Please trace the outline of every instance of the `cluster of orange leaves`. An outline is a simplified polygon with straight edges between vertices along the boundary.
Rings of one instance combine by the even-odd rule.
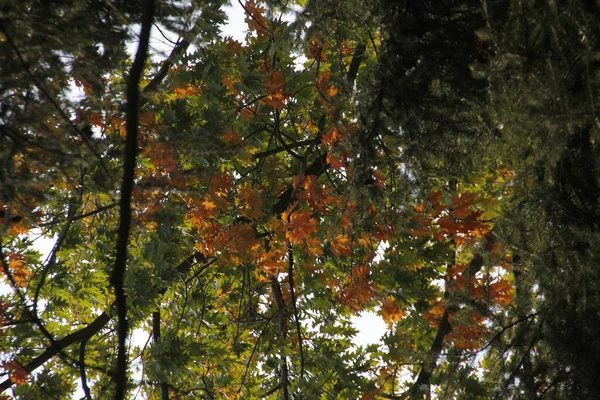
[[[456,194],[449,205],[445,204],[442,200],[443,195],[442,191],[438,190],[432,192],[429,198],[430,208],[422,204],[414,208],[416,212],[412,217],[414,227],[409,229],[410,234],[415,237],[432,236],[441,242],[453,239],[456,245],[471,244],[485,236],[490,231],[491,227],[488,223],[480,220],[484,210],[476,209],[476,204],[479,199],[479,195],[472,193]]]
[[[315,86],[324,97],[329,100],[336,96],[339,91],[337,87],[332,83],[330,83],[331,75],[331,71],[328,70],[322,73],[317,79],[315,83]],[[325,99],[319,99],[323,102],[325,102]]]
[[[263,13],[267,10],[265,8],[258,5],[256,0],[247,0],[244,6],[245,7],[246,15],[245,20],[250,30],[256,32],[258,37],[263,37],[269,35],[268,28],[268,24],[266,19]]]
[[[324,51],[328,43],[323,43],[323,41],[313,36],[309,43],[308,50],[307,54],[309,58],[317,60],[321,62],[325,62],[328,57],[326,52]]]
[[[27,378],[29,374],[25,368],[19,363],[15,361],[11,361],[9,362],[5,362],[2,364],[4,369],[10,372],[10,380],[15,384],[21,384],[25,383]]]
[[[456,194],[447,205],[442,199],[443,195],[441,191],[433,191],[429,197],[429,206],[420,205],[415,208],[416,213],[412,217],[413,226],[409,231],[413,237],[432,237],[442,242],[453,240],[458,249],[465,249],[483,239],[490,233],[491,227],[487,222],[481,220],[484,211],[477,206],[481,201],[480,195],[473,193]],[[496,304],[508,308],[514,297],[514,285],[510,279],[502,275],[495,277],[491,283],[480,276],[469,276],[468,271],[469,264],[458,264],[448,267],[446,284],[448,292],[468,290],[471,297],[475,299],[490,300]],[[449,319],[453,320],[458,314],[462,315],[454,326],[449,338],[459,349],[475,349],[480,346],[483,335],[487,331],[484,325],[485,318],[475,311],[469,311],[467,316],[462,309],[457,314],[449,313]],[[425,317],[433,326],[437,327],[446,311],[446,304],[442,301],[438,301]],[[491,248],[491,254],[497,254],[497,243]],[[509,269],[509,267],[501,265],[502,268]]]
[[[455,344],[458,348],[466,350],[475,350],[479,348],[484,335],[488,331],[484,324],[485,319],[482,315],[475,311],[460,310],[457,312],[448,313],[448,319],[452,326],[452,332],[447,335],[447,340]],[[446,311],[446,305],[441,301],[437,301],[424,317],[433,327],[437,329]]]
[[[457,348],[465,350],[476,350],[481,346],[482,340],[487,330],[484,324],[486,318],[474,311],[470,311],[467,317],[467,321],[460,324],[453,324],[452,332],[448,336],[448,340],[454,343]]]
[[[325,133],[321,139],[321,141],[327,148],[326,162],[334,169],[339,170],[347,166],[349,157],[350,157],[348,149],[344,143],[344,139],[354,133],[359,129],[357,125],[353,123],[344,125],[343,127],[335,127],[331,128]],[[382,174],[378,175],[383,178]],[[383,182],[382,178],[379,182]]]
[[[361,312],[367,304],[368,302],[372,300],[378,289],[369,280],[369,275],[371,271],[369,267],[357,265],[353,268],[350,276],[345,278],[343,282],[331,282],[340,284],[340,289],[336,294],[336,298],[339,303],[348,307],[353,313],[357,314]]]
[[[381,307],[379,314],[388,325],[390,326],[402,319],[405,314],[403,310],[397,305],[394,297],[389,295],[383,297]]]
[[[26,267],[26,260],[24,256],[14,252],[10,252],[6,254],[6,260],[7,260],[10,273],[17,286],[22,287],[26,287],[30,277],[32,276],[32,272]]]
[[[339,196],[333,194],[333,190],[331,188],[319,183],[315,175],[309,175],[307,176],[297,176],[294,180],[292,184],[297,191],[297,199],[306,201],[307,204],[315,210],[323,214],[329,214],[328,207],[333,207],[340,206],[341,200]]]
[[[234,96],[238,95],[239,91],[235,88],[235,85],[240,82],[241,82],[241,78],[239,77],[234,76],[230,75],[225,75],[222,80],[223,85],[224,85],[227,90],[226,94],[229,96]]]
[[[187,83],[182,86],[178,86],[173,89],[175,95],[176,95],[177,99],[184,99],[189,96],[196,96],[200,94],[201,94],[202,90],[199,88],[193,86],[188,83]]]
[[[266,92],[265,103],[271,107],[276,110],[280,110],[284,108],[286,104],[291,98],[291,93],[283,90],[286,83],[283,78],[283,71],[279,70],[280,71],[274,71],[269,74],[268,75],[265,81],[265,88]]]

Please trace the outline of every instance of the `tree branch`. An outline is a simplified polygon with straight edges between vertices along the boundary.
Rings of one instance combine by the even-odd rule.
[[[45,351],[23,367],[29,373],[34,371],[52,358],[60,353],[69,346],[75,343],[79,343],[88,340],[108,323],[111,318],[108,314],[102,312],[94,321],[84,328],[70,334],[59,340],[53,342]],[[13,383],[9,377],[0,383],[0,393],[5,390],[11,387]]]
[[[432,374],[437,366],[437,362],[442,351],[445,337],[452,331],[452,326],[450,322],[450,315],[457,310],[451,310],[447,305],[437,330],[436,335],[423,363],[421,370],[411,390],[412,396],[417,395],[421,392],[429,393]],[[469,264],[467,270],[471,278],[480,270],[483,265],[483,257],[477,253]]]
[[[160,310],[158,310],[152,313],[152,324],[153,340],[155,344],[159,343],[161,336],[161,325]],[[169,400],[169,390],[168,383],[165,381],[159,383],[161,400]]]
[[[89,387],[87,383],[86,371],[85,358],[85,348],[88,340],[83,340],[80,344],[79,362],[79,366],[81,381],[81,385],[85,395],[85,400],[92,400],[92,399]]]
[[[134,183],[136,158],[138,149],[137,138],[139,121],[138,117],[139,99],[140,95],[139,86],[146,60],[154,12],[154,0],[146,0],[144,4],[139,45],[135,58],[130,71],[127,88],[126,129],[126,140],[124,160],[124,171],[121,189],[120,214],[115,264],[111,276],[111,283],[115,289],[118,324],[118,342],[117,365],[114,381],[116,385],[115,400],[125,399],[127,378],[127,354],[126,341],[128,332],[127,319],[127,303],[124,285],[124,280],[127,261],[127,250],[131,219],[131,199]]]
[[[177,43],[172,50],[169,56],[163,63],[161,67],[153,78],[149,83],[143,90],[143,94],[150,94],[158,90],[159,85],[160,85],[168,73],[173,64],[173,60],[186,51],[190,44],[185,38],[181,38]]]

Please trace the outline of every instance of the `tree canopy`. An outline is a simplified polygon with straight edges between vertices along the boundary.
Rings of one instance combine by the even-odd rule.
[[[240,1],[245,17],[245,40],[222,36],[219,28],[226,22],[225,1],[24,0],[0,2],[0,391],[0,399],[128,398],[167,399],[589,399],[600,393],[600,231],[600,185],[598,171],[600,128],[600,4],[596,1],[332,0]],[[388,326],[380,345],[357,346],[352,318],[366,312],[376,312]],[[40,236],[51,239],[54,245],[46,258],[35,248]],[[166,55],[151,45],[152,37],[163,37],[170,47]]]

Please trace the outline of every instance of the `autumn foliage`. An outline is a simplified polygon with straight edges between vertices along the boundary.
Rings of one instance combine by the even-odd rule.
[[[598,224],[595,150],[598,122],[593,116],[598,64],[591,5],[562,13],[558,4],[546,5],[547,13],[522,27],[529,4],[477,2],[415,2],[247,1],[240,4],[245,23],[243,34],[235,38],[222,36],[224,1],[202,2],[74,3],[69,5],[28,2],[7,7],[0,21],[0,54],[3,84],[0,117],[0,376],[1,398],[72,398],[79,389],[87,399],[143,397],[148,399],[435,398],[536,398],[597,385],[571,375],[577,363],[565,337],[588,337],[597,328],[586,302],[596,300],[594,259]],[[154,27],[147,61],[138,65],[128,52],[137,26]],[[370,345],[356,342],[367,316],[382,322]],[[567,85],[565,77],[582,75],[586,61],[586,79]],[[512,31],[530,38],[513,46]],[[170,49],[154,48],[159,34]],[[563,302],[572,313],[554,313]],[[122,174],[127,164],[134,177]]]

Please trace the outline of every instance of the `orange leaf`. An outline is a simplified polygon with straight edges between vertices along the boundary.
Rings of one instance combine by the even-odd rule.
[[[30,227],[23,221],[19,221],[21,222],[11,224],[10,228],[9,229],[9,233],[11,236],[26,235],[29,233]]]
[[[283,79],[283,71],[275,71],[270,74],[267,78],[265,82],[265,88],[268,94],[274,94],[280,92],[284,85],[285,85],[285,81]]]
[[[316,85],[319,90],[323,92],[327,90],[328,83],[331,76],[331,71],[325,71],[319,76],[317,80]]]
[[[290,211],[287,211],[282,214],[282,218],[284,221],[288,220],[288,230],[286,234],[287,239],[293,244],[299,244],[318,231],[318,221],[314,218],[312,216],[311,212],[307,210],[298,210],[290,215]]]
[[[237,132],[232,130],[222,136],[223,141],[229,145],[237,145],[241,144],[245,141],[244,140],[240,133]]]
[[[256,1],[254,0],[249,0],[245,2],[246,16],[246,21],[250,30],[256,31],[259,37],[265,36],[268,32],[264,29],[267,27],[267,21],[263,15],[265,8],[257,6]]]
[[[331,98],[336,96],[339,91],[335,86],[331,85],[326,91],[325,94],[329,97]]]
[[[328,145],[332,145],[336,142],[341,139],[341,135],[337,128],[332,128],[327,131],[327,132],[323,137],[321,141],[322,141],[323,144]]]
[[[209,185],[210,193],[220,194],[227,195],[229,191],[233,188],[233,184],[229,175],[222,173],[212,178]]]
[[[386,296],[383,300],[379,314],[390,327],[393,323],[398,321],[404,316],[404,312],[398,307],[393,296]]]
[[[251,107],[245,106],[241,111],[241,117],[246,121],[250,121],[254,119],[257,116],[258,112],[256,108],[257,107]]]
[[[243,51],[243,48],[242,43],[233,39],[231,36],[228,36],[224,38],[224,42],[226,43],[226,47],[228,51],[229,52],[235,54],[239,53]]]
[[[3,364],[4,369],[8,370],[11,374],[10,378],[11,382],[12,382],[18,385],[25,383],[27,378],[29,374],[25,368],[15,361],[5,362]]]
[[[285,96],[281,93],[276,93],[274,94],[270,94],[265,97],[265,100],[266,104],[276,110],[281,110],[285,108],[285,101],[287,100]]]
[[[434,209],[438,214],[443,211],[445,207],[441,202],[443,194],[441,190],[435,190],[437,191],[432,191],[429,197],[429,202],[433,205]]]
[[[197,95],[201,93],[201,89],[194,87],[189,84],[186,84],[181,87],[176,87],[174,91],[177,96],[177,98],[182,99],[187,98],[185,97]]]
[[[25,259],[20,255],[15,253],[11,253],[7,255],[9,269],[12,276],[17,286],[22,287],[27,286],[28,280],[33,274],[30,270],[25,267]]]
[[[100,127],[104,125],[102,116],[98,113],[92,112],[94,113],[90,113],[90,115],[88,117],[89,122],[96,126]]]
[[[228,90],[226,94],[230,96],[234,94],[234,96],[238,94],[238,90],[236,89],[235,88],[235,84],[241,81],[242,80],[238,77],[232,77],[227,75],[223,77],[223,84]]]
[[[254,220],[261,218],[263,214],[260,209],[262,202],[260,195],[258,190],[248,185],[239,188],[239,194],[244,203],[244,208],[242,211],[242,215],[247,218]]]
[[[343,168],[344,167],[344,163],[341,159],[334,157],[329,153],[328,153],[326,157],[326,160],[329,165],[333,168],[338,170]]]
[[[350,244],[350,239],[345,235],[337,235],[331,242],[332,250],[335,256],[347,256],[351,255]]]
[[[318,39],[314,38],[310,40],[310,42],[308,50],[308,55],[309,53],[310,58],[317,59],[322,62],[326,61],[327,59],[327,55],[324,51],[324,46]]]
[[[515,289],[511,281],[505,280],[498,281],[489,285],[489,296],[499,304],[505,307],[509,305],[513,301],[515,294]]]
[[[424,318],[430,322],[434,327],[437,327],[440,323],[445,312],[446,311],[445,306],[442,302],[438,302],[425,314]]]
[[[466,193],[464,194],[456,195],[452,200],[452,209],[451,214],[454,218],[461,219],[466,218],[470,215],[471,211],[469,209],[470,206],[472,206],[474,201],[477,197],[477,195],[472,193]]]
[[[383,175],[380,171],[376,170],[372,172],[372,174],[375,179],[374,185],[379,188],[384,188],[385,186],[385,179]]]

